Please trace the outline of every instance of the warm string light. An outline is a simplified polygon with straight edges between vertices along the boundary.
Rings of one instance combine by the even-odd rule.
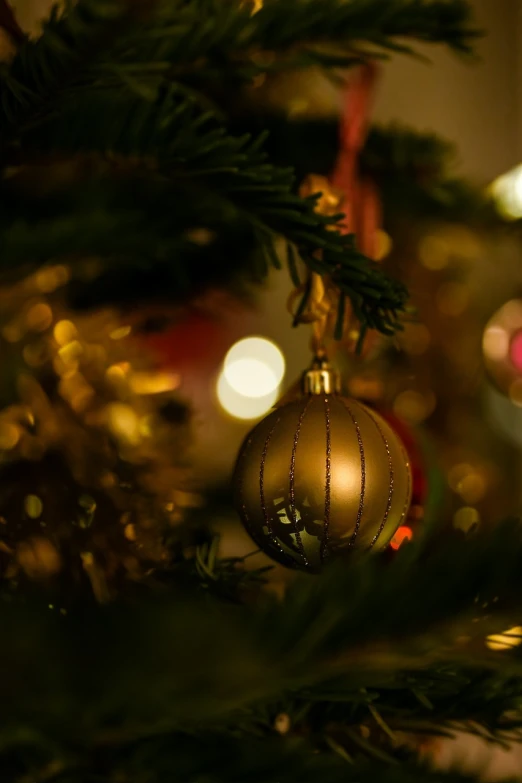
[[[497,207],[502,216],[508,220],[517,220],[522,218],[522,165],[519,165],[496,179],[490,187],[490,192]]]
[[[273,406],[279,395],[280,386],[285,370],[285,362],[283,354],[273,342],[261,337],[248,337],[237,342],[227,353],[218,379],[216,388],[218,399],[223,409],[234,418],[247,420],[260,417]]]

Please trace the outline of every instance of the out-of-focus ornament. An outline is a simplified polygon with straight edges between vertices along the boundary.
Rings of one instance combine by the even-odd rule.
[[[311,572],[318,572],[328,557],[356,551],[384,549],[406,517],[410,503],[412,482],[409,461],[403,445],[385,421],[376,413],[360,403],[340,395],[340,378],[324,360],[315,360],[310,370],[303,375],[303,394],[277,408],[257,425],[246,438],[237,461],[234,479],[236,505],[245,528],[263,551],[281,564]]]
[[[209,292],[198,305],[182,311],[166,307],[151,308],[135,315],[133,321],[135,338],[154,358],[163,369],[167,370],[171,369],[181,374],[198,371],[206,375],[219,365],[221,358],[235,336],[227,320],[230,316],[230,312],[239,307],[238,302],[229,296],[221,295],[216,292]]]
[[[489,377],[493,382],[499,391],[508,396],[515,405],[522,406],[522,299],[516,299],[506,303],[494,314],[487,324],[483,334],[482,346],[485,367]]]

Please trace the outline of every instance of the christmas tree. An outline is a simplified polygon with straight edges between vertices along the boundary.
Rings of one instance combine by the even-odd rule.
[[[1,677],[0,769],[4,783],[335,783],[475,780],[437,763],[438,742],[463,734],[503,748],[519,741],[522,724],[521,607],[522,540],[519,522],[503,519],[504,505],[488,503],[489,524],[474,524],[486,474],[462,464],[450,480],[465,506],[454,511],[426,473],[411,424],[427,419],[433,410],[428,393],[400,386],[414,356],[433,372],[436,364],[406,286],[418,289],[415,267],[404,263],[418,246],[427,270],[442,270],[440,238],[425,237],[425,223],[448,226],[463,223],[485,233],[499,231],[504,223],[492,199],[449,174],[446,142],[402,128],[369,128],[369,105],[377,71],[393,55],[415,56],[417,43],[447,46],[460,56],[470,56],[478,33],[466,0],[78,0],[53,9],[42,30],[29,37],[5,0],[0,0],[1,53],[0,90],[0,346],[0,569]],[[189,452],[197,406],[183,385],[183,366],[198,361],[217,335],[211,313],[248,302],[273,268],[295,285],[288,325],[312,324],[311,367],[246,438],[237,462],[233,492],[199,481]],[[339,101],[340,119],[296,122],[281,108],[297,77]],[[499,364],[498,334],[513,327],[513,308],[494,319],[485,334],[485,358],[495,382],[517,400],[516,348],[509,371]],[[214,530],[233,505],[258,548],[280,565],[241,554],[228,556]],[[461,313],[462,291],[455,280],[443,280],[435,298],[441,313]],[[457,401],[471,433],[478,416],[462,389],[452,387],[443,402]],[[377,380],[396,402],[390,412]],[[442,441],[443,420],[432,425]],[[344,390],[334,365],[345,370]]]

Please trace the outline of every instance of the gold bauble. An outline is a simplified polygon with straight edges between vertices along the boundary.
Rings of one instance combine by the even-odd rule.
[[[244,526],[260,549],[275,560],[287,566],[316,573],[332,555],[355,550],[379,550],[385,548],[406,516],[411,498],[411,472],[406,451],[396,434],[378,414],[353,399],[344,397],[338,392],[339,384],[333,372],[324,362],[320,362],[304,375],[304,395],[277,408],[257,425],[246,438],[239,455],[234,478],[236,504]]]

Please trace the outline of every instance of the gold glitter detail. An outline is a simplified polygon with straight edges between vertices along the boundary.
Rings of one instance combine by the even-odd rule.
[[[160,372],[136,372],[131,375],[129,380],[129,384],[132,391],[137,394],[146,395],[161,394],[175,390],[179,387],[181,380],[179,374]],[[120,377],[125,377],[125,374],[120,370],[122,374]]]
[[[328,553],[329,534],[331,503],[331,432],[330,415],[329,398],[325,396],[324,401],[325,417],[326,439],[326,466],[325,493],[324,532],[320,550],[320,558],[323,562]]]
[[[61,560],[60,555],[53,543],[46,538],[36,537],[20,543],[17,548],[16,555],[16,560],[18,564],[29,578],[34,580],[47,579],[57,574],[61,569]]]
[[[23,336],[23,330],[19,323],[13,322],[6,325],[2,330],[2,335],[5,340],[10,343],[15,343],[21,340]]]
[[[84,350],[82,344],[77,340],[73,340],[62,346],[59,350],[59,356],[65,364],[69,364],[78,361],[76,360],[80,357]]]
[[[311,395],[306,401],[304,406],[299,416],[296,430],[294,435],[290,466],[290,490],[289,488],[290,503],[291,521],[293,525],[296,539],[296,543],[304,565],[308,568],[309,562],[306,555],[298,526],[295,501],[295,470],[296,452],[302,424],[304,417],[313,398]]]
[[[31,307],[26,316],[26,324],[29,329],[41,332],[49,328],[53,319],[52,309],[46,303],[37,303]]]
[[[269,445],[276,427],[280,421],[280,417],[279,417],[269,432],[264,444],[261,460],[260,469],[260,479],[259,483],[260,489],[260,498],[264,521],[268,532],[268,537],[270,541],[276,548],[280,554],[286,557],[286,554],[279,542],[273,531],[271,520],[266,504],[264,485],[265,464]]]
[[[124,532],[125,538],[129,540],[130,541],[136,541],[137,536],[136,532],[136,528],[134,524],[129,524],[125,526]]]
[[[119,340],[124,338],[131,334],[132,328],[130,325],[126,325],[117,328],[110,333],[110,338],[114,340]]]
[[[124,403],[116,402],[107,405],[108,423],[111,432],[120,442],[130,445],[137,445],[141,438],[139,420],[135,410],[131,406]]]
[[[66,320],[61,320],[54,326],[53,335],[58,345],[63,346],[77,338],[78,333],[76,328],[72,321]]]
[[[55,266],[51,267],[45,268],[36,273],[34,280],[37,287],[44,293],[50,293],[60,286],[65,284],[70,279],[70,272],[65,266]]]
[[[366,463],[364,446],[359,424],[347,402],[344,399],[340,400],[347,411],[355,428],[359,448],[361,468],[361,480],[360,499],[354,530],[348,546],[353,546],[359,531],[364,507],[364,503],[366,483]]]

